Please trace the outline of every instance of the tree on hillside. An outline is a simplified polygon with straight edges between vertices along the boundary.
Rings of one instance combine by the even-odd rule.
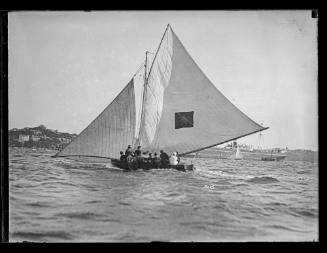
[[[44,125],[40,125],[36,128],[39,128],[41,130],[46,130],[46,127]]]

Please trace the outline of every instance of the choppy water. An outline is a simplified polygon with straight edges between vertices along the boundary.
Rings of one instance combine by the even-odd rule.
[[[66,242],[70,241],[77,242],[94,241],[98,242],[181,241],[307,241],[318,240],[318,165],[304,162],[275,162],[232,160],[198,159],[183,159],[196,165],[196,170],[192,172],[182,172],[171,170],[162,170],[122,172],[104,163],[79,162],[62,158],[50,158],[54,151],[34,151],[30,149],[10,149],[9,174],[9,216],[10,241]]]

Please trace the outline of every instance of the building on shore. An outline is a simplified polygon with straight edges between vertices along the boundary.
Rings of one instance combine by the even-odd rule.
[[[59,141],[61,141],[63,143],[69,143],[71,140],[69,138],[65,138],[61,137],[57,139],[59,139]]]
[[[32,135],[31,138],[33,141],[38,142],[41,138],[42,137],[38,136]]]
[[[40,135],[43,133],[39,130],[33,130],[35,129],[31,130],[31,132],[35,135]]]
[[[19,137],[18,141],[21,142],[29,141],[30,137],[29,135],[19,135]]]

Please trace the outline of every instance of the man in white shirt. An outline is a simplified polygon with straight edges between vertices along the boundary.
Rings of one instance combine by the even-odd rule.
[[[178,163],[178,159],[175,151],[170,157],[169,160],[170,165],[177,165]]]

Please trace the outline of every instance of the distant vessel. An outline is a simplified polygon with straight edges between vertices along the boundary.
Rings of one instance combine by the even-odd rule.
[[[278,161],[282,160],[286,158],[286,156],[276,156],[272,157],[273,156],[269,157],[262,157],[261,160],[264,161]]]
[[[168,24],[148,72],[148,51],[145,56],[143,83],[141,89],[142,98],[139,105],[134,94],[137,89],[137,72],[125,87],[118,95],[90,125],[85,128],[75,139],[56,155],[61,157],[76,156],[82,156],[106,158],[112,159],[115,165],[119,167],[119,152],[125,150],[128,144],[135,148],[140,144],[144,150],[154,153],[163,150],[169,154],[177,151],[182,156],[208,148],[267,129],[252,120],[229,101],[208,79],[188,53],[170,26]],[[135,108],[141,108],[139,112]]]
[[[261,160],[264,161],[280,161],[285,159],[286,157],[286,155],[273,155],[272,152],[272,150],[270,156],[262,156]]]
[[[240,150],[238,146],[237,148],[235,156],[235,159],[238,160],[243,159],[243,157],[241,153],[240,154]]]
[[[231,157],[230,158],[235,160],[239,160],[243,159],[243,155],[241,154],[239,146],[237,146],[235,154],[231,155]]]
[[[234,141],[223,148],[224,147],[216,147],[212,149],[216,153],[215,158],[222,159],[235,159],[237,150],[235,154],[235,147],[238,147],[243,160],[251,160],[274,161],[279,161],[283,160],[288,156],[287,152],[287,148],[284,150],[277,149],[267,150],[262,148],[261,144],[263,139],[262,132],[260,132],[258,136],[258,145],[256,149],[251,145],[252,146],[242,145],[238,145],[236,141]],[[204,154],[200,154],[200,157],[206,155]]]

